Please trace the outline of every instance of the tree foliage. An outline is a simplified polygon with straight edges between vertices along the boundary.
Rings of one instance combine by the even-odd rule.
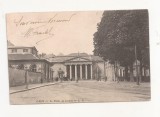
[[[113,63],[117,60],[121,65],[126,66],[132,65],[135,60],[135,56],[134,47],[136,44],[137,48],[137,52],[138,60],[142,61],[143,59],[144,64],[148,64],[149,67],[149,56],[148,58],[149,52],[149,41],[149,32],[148,15],[148,11],[146,10],[117,10],[113,11],[104,11],[101,21],[97,26],[97,32],[95,32],[94,37],[94,54],[102,57],[106,60],[108,60]]]

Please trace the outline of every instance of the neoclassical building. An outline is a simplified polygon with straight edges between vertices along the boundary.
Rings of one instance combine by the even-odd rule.
[[[59,73],[59,69],[60,70],[64,71],[64,76],[71,80],[78,80],[76,79],[83,80],[89,80],[100,78],[104,78],[105,76],[105,65],[103,59],[97,56],[89,55],[84,55],[86,56],[79,54],[72,56],[58,56],[51,58],[48,59],[48,60],[51,64],[52,67],[51,68],[53,71],[54,72],[53,77],[58,77]]]

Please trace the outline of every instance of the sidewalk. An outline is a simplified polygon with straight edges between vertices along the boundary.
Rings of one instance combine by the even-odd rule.
[[[34,89],[47,86],[53,85],[58,83],[60,82],[52,82],[50,83],[35,84],[30,84],[28,85],[28,89],[26,89],[26,85],[13,87],[10,87],[9,92],[10,94],[19,93],[17,92],[22,92]]]

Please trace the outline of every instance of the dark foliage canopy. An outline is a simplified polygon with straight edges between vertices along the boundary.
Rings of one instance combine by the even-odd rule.
[[[97,32],[95,32],[94,37],[94,54],[102,57],[106,60],[108,60],[113,63],[116,61],[118,61],[124,66],[132,64],[135,60],[135,54],[134,50],[135,44],[137,48],[137,52],[138,60],[142,61],[143,59],[143,64],[150,66],[149,65],[149,30],[148,11],[146,10],[116,10],[114,11],[104,11],[101,21],[97,26]]]

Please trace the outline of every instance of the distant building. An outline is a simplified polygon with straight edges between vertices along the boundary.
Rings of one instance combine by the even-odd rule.
[[[118,79],[122,81],[126,80],[125,75],[125,67],[121,66],[119,65],[121,64],[117,64],[116,67],[113,63],[112,65],[108,60],[106,63],[105,61],[105,70],[107,71],[105,71],[108,81],[117,81],[117,78],[120,78]],[[136,81],[137,74],[140,78],[140,63],[137,59],[137,65],[135,61],[133,64],[133,78],[130,79],[130,81]],[[140,81],[150,81],[150,73],[149,68],[142,67],[142,75]],[[130,77],[130,69],[128,66],[128,77]]]
[[[149,68],[142,66],[142,72],[140,81],[150,81],[150,72]],[[136,60],[133,64],[133,75],[135,79],[134,79],[136,82],[136,77],[137,75],[140,76],[140,61],[137,60],[137,64],[136,64]],[[137,68],[136,66],[137,65]],[[137,71],[138,71],[138,72],[137,73]]]

